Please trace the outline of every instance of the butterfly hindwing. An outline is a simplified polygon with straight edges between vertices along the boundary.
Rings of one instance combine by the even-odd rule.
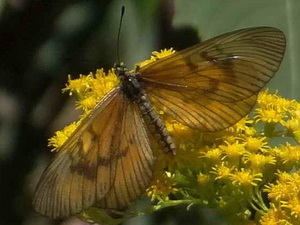
[[[126,207],[144,193],[152,178],[153,155],[149,138],[145,123],[137,106],[126,99],[123,99],[129,103],[126,105],[126,109],[124,113],[121,134],[120,150],[127,152],[126,156],[119,159],[116,166],[116,177],[114,185],[104,199],[97,204],[98,207],[109,209],[122,209]]]
[[[194,129],[206,132],[212,132],[224,129],[234,124],[247,115],[255,104],[257,95],[255,95],[243,100],[233,103],[221,102],[210,99],[204,96],[200,96],[195,92],[179,92],[171,90],[157,89],[152,89],[149,93],[149,97],[150,99],[157,109],[163,111],[177,121]]]

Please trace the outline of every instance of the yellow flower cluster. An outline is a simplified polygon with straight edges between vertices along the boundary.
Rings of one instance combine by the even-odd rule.
[[[151,63],[160,59],[168,56],[174,53],[175,53],[175,49],[174,51],[171,47],[171,49],[166,49],[159,51],[161,52],[156,51],[152,52],[152,54],[150,58],[151,59],[146,60],[141,62],[136,65],[138,67],[143,67]]]
[[[265,187],[264,191],[268,193],[268,196],[271,202],[271,207],[267,213],[261,218],[261,224],[265,225],[272,224],[267,220],[274,220],[274,218],[279,219],[287,224],[300,224],[300,170],[299,170],[288,173],[279,171],[276,175],[276,182],[270,184]]]
[[[115,74],[113,69],[106,74],[102,69],[98,69],[95,74],[91,73],[87,75],[82,75],[77,79],[71,79],[71,76],[69,75],[67,87],[63,89],[63,93],[67,91],[72,95],[76,95],[77,99],[78,99],[77,103],[78,107],[82,109],[87,113],[94,108],[97,103],[114,87],[118,85],[119,82]]]
[[[278,95],[278,93],[271,94],[266,90],[258,95],[258,104],[254,112],[253,119],[246,117],[230,128],[216,133],[205,134],[187,129],[183,130],[189,138],[185,138],[182,129],[178,130],[181,136],[177,155],[172,163],[176,162],[177,167],[171,166],[171,171],[184,177],[186,186],[181,185],[178,191],[183,193],[184,198],[201,200],[208,206],[217,208],[226,215],[231,224],[300,224],[300,144],[299,133],[300,129],[299,122],[300,117],[299,108],[300,104],[294,100],[288,100]],[[184,160],[184,164],[181,156],[182,152],[186,152]],[[176,138],[176,129],[168,129],[174,133]],[[197,186],[191,186],[197,181]],[[268,193],[268,198],[263,197]]]
[[[252,116],[247,116],[231,127],[219,132],[211,133],[203,133],[189,128],[166,116],[161,112],[167,128],[173,137],[177,148],[177,153],[172,159],[161,152],[157,152],[157,164],[154,179],[146,194],[156,204],[152,211],[165,207],[178,204],[201,204],[208,207],[213,207],[221,211],[227,217],[230,224],[256,224],[264,225],[287,224],[300,224],[300,104],[294,100],[289,100],[282,97],[277,93],[271,95],[267,89],[258,95],[257,105]],[[56,149],[60,147],[76,128],[80,122],[95,106],[100,99],[119,83],[112,69],[106,75],[102,70],[98,70],[95,75],[91,74],[72,80],[69,75],[69,81],[64,91],[69,91],[71,95],[76,95],[78,100],[77,107],[83,109],[84,113],[79,122],[72,124],[61,131],[56,132],[55,136],[50,139],[50,145]],[[136,65],[141,68],[154,61],[174,53],[172,49],[153,53],[150,59]]]

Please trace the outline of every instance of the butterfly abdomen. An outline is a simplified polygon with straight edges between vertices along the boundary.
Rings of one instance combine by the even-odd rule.
[[[175,154],[176,147],[171,136],[166,128],[165,124],[164,124],[156,110],[153,107],[151,103],[148,98],[146,93],[143,93],[143,94],[138,101],[138,105],[141,112],[145,121],[148,125],[150,129],[151,132],[153,132],[164,151],[169,152],[167,153]]]
[[[164,151],[170,153],[174,155],[176,147],[171,136],[165,126],[159,115],[153,107],[146,93],[140,80],[139,74],[131,73],[126,73],[126,69],[120,67],[119,71],[117,68],[118,75],[120,78],[121,83],[120,86],[122,91],[130,101],[137,104],[143,116],[145,122],[148,126],[150,131],[157,139],[157,140]]]

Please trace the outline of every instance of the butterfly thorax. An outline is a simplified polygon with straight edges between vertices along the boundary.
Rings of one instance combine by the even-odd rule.
[[[175,146],[173,140],[156,110],[153,107],[143,86],[142,81],[140,77],[141,75],[137,73],[132,73],[128,72],[126,68],[122,66],[123,67],[116,67],[116,71],[118,76],[120,80],[120,87],[122,91],[131,102],[135,102],[138,106],[146,124],[148,124],[149,129],[152,134],[156,137],[159,143],[163,150],[170,153],[175,154]]]
[[[122,66],[115,66],[116,73],[120,80],[120,87],[122,91],[130,101],[134,102],[138,102],[145,92],[143,88],[139,78],[139,74],[129,72],[126,67]]]
[[[121,83],[120,85],[121,89],[130,101],[137,102],[139,101],[141,97],[145,94],[145,92],[140,81],[139,80],[138,75],[134,74],[129,74],[123,77],[120,77]]]

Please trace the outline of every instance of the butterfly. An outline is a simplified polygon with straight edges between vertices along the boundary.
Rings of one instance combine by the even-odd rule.
[[[205,132],[215,132],[226,128],[236,123],[250,112],[256,101],[257,94],[273,76],[280,66],[284,54],[286,43],[284,33],[276,28],[268,27],[256,27],[243,29],[224,34],[178,52],[130,72],[123,65],[116,65],[115,71],[120,80],[120,85],[112,89],[96,106],[88,116],[61,147],[51,163],[44,172],[37,186],[34,197],[33,204],[35,210],[52,218],[63,218],[79,213],[92,206],[108,209],[123,209],[127,207],[144,193],[152,178],[154,159],[151,137],[156,134],[159,144],[164,151],[175,155],[176,148],[172,138],[156,110],[161,110],[167,115],[184,125]]]

